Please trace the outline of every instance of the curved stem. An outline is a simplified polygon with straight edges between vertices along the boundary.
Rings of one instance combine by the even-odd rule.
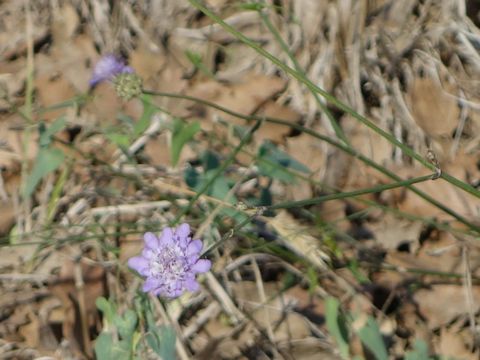
[[[174,98],[192,101],[218,110],[232,116],[249,121],[264,121],[290,127],[300,132],[303,132],[318,139],[326,142],[358,159],[383,174],[396,181],[403,181],[399,176],[358,152],[354,149],[347,145],[336,141],[315,131],[298,124],[279,119],[254,115],[244,115],[228,109],[209,101],[186,95],[177,94],[144,90],[144,93],[155,96]],[[461,215],[452,210],[427,194],[411,185],[404,186],[428,202],[454,218],[476,232],[480,233],[480,226],[474,224]]]
[[[241,41],[269,60],[276,65],[286,73],[307,86],[313,92],[317,92],[322,96],[330,103],[359,121],[389,141],[389,142],[402,149],[404,153],[417,161],[434,172],[435,166],[426,160],[412,149],[399,141],[392,135],[382,129],[347,105],[342,102],[326,91],[317,86],[307,78],[297,71],[289,67],[276,57],[225,22],[218,16],[203,5],[197,0],[189,0],[190,3],[199,10]],[[475,196],[480,198],[480,191],[476,189],[472,186],[446,173],[442,173],[440,177],[467,192]]]
[[[394,183],[376,186],[371,188],[352,191],[348,192],[344,192],[326,195],[309,199],[302,200],[298,201],[290,201],[277,204],[270,206],[264,207],[267,209],[283,209],[313,205],[319,204],[326,201],[349,198],[367,194],[382,192],[383,191],[401,187],[405,187],[413,184],[422,182],[427,181],[432,179],[432,175],[426,175],[428,176],[417,177],[409,180],[399,181]]]
[[[279,44],[282,49],[287,55],[294,65],[296,70],[302,77],[306,77],[305,73],[297,60],[293,55],[290,50],[288,46],[283,39],[277,30],[273,25],[268,16],[265,12],[260,10],[259,14],[261,18],[267,27],[273,35]],[[347,144],[350,144],[343,130],[325,104],[321,100],[317,93],[309,88],[310,91],[314,97],[317,104],[320,108],[328,117],[337,137]]]

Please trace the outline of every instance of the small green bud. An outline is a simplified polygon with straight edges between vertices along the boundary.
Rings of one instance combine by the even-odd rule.
[[[118,96],[123,99],[127,101],[134,97],[139,96],[142,92],[142,80],[137,74],[133,73],[121,73],[114,78],[113,83]]]

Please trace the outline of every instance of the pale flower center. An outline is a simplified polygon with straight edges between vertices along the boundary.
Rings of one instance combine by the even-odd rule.
[[[185,272],[185,266],[186,266],[183,252],[179,249],[173,246],[172,248],[157,250],[156,254],[152,258],[150,261],[151,276],[158,278],[164,278],[168,281],[175,281],[182,277]]]

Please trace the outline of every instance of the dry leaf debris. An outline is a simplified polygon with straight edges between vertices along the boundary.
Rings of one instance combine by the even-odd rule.
[[[163,226],[173,220],[177,203],[192,195],[179,174],[201,152],[210,148],[226,155],[225,139],[235,142],[230,125],[247,125],[239,119],[190,101],[161,98],[151,100],[172,115],[200,121],[202,130],[195,138],[195,149],[186,149],[175,170],[170,165],[171,134],[164,123],[147,133],[128,154],[138,161],[133,167],[104,134],[107,129],[126,126],[117,116],[120,112],[137,122],[143,111],[139,100],[119,101],[111,84],[100,84],[91,92],[92,100],[33,114],[29,122],[13,110],[25,104],[26,69],[29,40],[34,44],[35,110],[58,105],[88,91],[90,74],[101,53],[123,53],[149,89],[191,95],[247,115],[274,116],[334,137],[332,124],[308,90],[279,72],[277,68],[200,15],[185,1],[96,2],[84,1],[57,2],[41,0],[29,2],[34,28],[33,39],[27,39],[25,9],[15,0],[0,3],[0,235],[9,237],[12,246],[0,246],[0,358],[51,356],[74,358],[91,355],[91,340],[101,324],[93,299],[105,294],[129,302],[134,295],[132,277],[117,266],[118,259],[104,248],[118,247],[120,264],[139,250],[139,235],[127,233],[133,229],[142,232],[152,223]],[[183,351],[200,358],[293,358],[297,359],[336,358],[333,340],[326,335],[324,296],[331,293],[341,299],[345,308],[376,315],[384,335],[391,340],[393,353],[401,356],[417,337],[426,341],[432,353],[475,359],[479,350],[474,348],[471,319],[478,321],[479,287],[478,241],[452,222],[451,218],[404,189],[353,200],[327,203],[308,209],[321,220],[314,227],[306,215],[281,211],[255,228],[277,251],[287,249],[295,258],[260,253],[238,254],[238,248],[249,249],[249,241],[236,234],[214,253],[213,273],[205,279],[205,288],[199,295],[182,297],[167,310],[182,335]],[[479,79],[478,19],[473,16],[474,1],[443,2],[333,1],[300,0],[292,2],[280,1],[281,12],[269,14],[308,77],[420,153],[434,150],[442,169],[477,187],[480,177],[477,163],[480,149]],[[312,181],[289,185],[251,177],[235,195],[253,195],[270,185],[275,195],[297,200],[308,198],[324,190],[352,190],[388,182],[362,163],[317,140],[265,122],[230,173],[249,168],[257,146],[267,139],[310,168]],[[33,134],[25,152],[21,138],[24,130],[43,121],[50,124],[63,115],[66,119],[66,129],[58,135],[63,150],[72,158],[55,208],[48,202],[61,174],[50,174],[33,197],[31,219],[22,218],[18,193],[23,162],[33,163],[38,151],[38,134]],[[332,113],[358,151],[405,178],[419,176],[419,170],[399,150],[340,111]],[[207,2],[228,21],[286,63],[291,62],[254,12],[241,11],[230,1]],[[478,222],[480,209],[477,199],[460,192],[441,180],[417,186],[442,201],[461,215]],[[188,50],[201,56],[206,72],[194,65],[184,53]],[[309,289],[308,266],[313,265],[318,276],[317,288]],[[429,222],[453,225],[457,231],[436,230]],[[300,279],[297,285],[285,291],[283,287],[292,274]],[[205,226],[211,241],[219,240],[218,228]],[[353,258],[359,262],[358,272],[344,271]],[[352,355],[363,353],[358,341],[352,340]],[[211,197],[202,197],[197,212],[204,211]],[[38,248],[33,242],[50,241],[50,247]],[[371,208],[371,200],[393,210]],[[365,277],[376,283],[368,287],[360,283]],[[14,232],[29,227],[28,235]],[[103,236],[103,243],[92,240]]]

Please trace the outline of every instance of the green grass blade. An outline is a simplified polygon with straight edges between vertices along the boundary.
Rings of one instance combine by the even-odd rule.
[[[346,320],[342,314],[340,308],[340,304],[337,298],[329,297],[325,299],[326,326],[330,334],[334,339],[339,349],[341,357],[344,359],[349,359],[349,341],[348,328],[346,322]]]
[[[375,320],[375,319],[369,316],[366,323],[358,332],[359,337],[362,342],[371,352],[377,360],[388,360],[388,353],[382,336],[379,329],[378,325]]]

